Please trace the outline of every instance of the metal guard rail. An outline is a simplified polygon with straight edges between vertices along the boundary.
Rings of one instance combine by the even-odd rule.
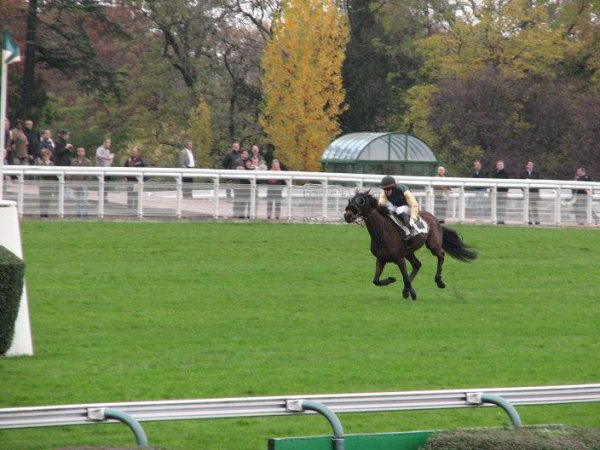
[[[287,415],[299,414],[288,409],[289,402],[296,400],[312,401],[325,405],[334,413],[399,411],[406,410],[439,409],[484,406],[492,405],[472,403],[473,395],[497,395],[513,406],[589,402],[600,402],[600,384],[586,384],[542,387],[474,388],[444,390],[346,394],[236,398],[108,403],[6,408],[0,409],[0,429],[57,426],[99,423],[94,416],[100,408],[119,410],[137,421],[153,421],[253,417]]]

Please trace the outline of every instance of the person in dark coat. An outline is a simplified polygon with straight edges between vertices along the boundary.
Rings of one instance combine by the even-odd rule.
[[[507,197],[508,187],[497,187],[497,224],[505,224],[505,217]],[[496,163],[496,169],[491,177],[501,179],[510,179],[510,174],[505,168],[504,161],[499,159]]]
[[[584,225],[587,220],[587,207],[588,197],[591,193],[585,189],[576,189],[573,203],[575,216],[579,225]],[[582,182],[591,182],[592,178],[586,173],[586,169],[583,167],[578,167],[576,171],[575,180]]]
[[[136,189],[138,186],[138,181],[137,177],[126,177],[127,181],[127,191],[128,209],[132,212],[137,212],[138,202],[138,193]],[[125,161],[124,167],[137,168],[147,166],[141,156],[141,150],[138,146],[134,146],[131,150],[129,158]]]
[[[56,166],[70,166],[71,162],[71,153],[74,147],[68,141],[70,135],[69,131],[65,130],[59,130],[58,137],[55,143],[54,164]]]
[[[540,200],[538,188],[529,188],[529,225],[534,224],[539,225],[538,204]],[[534,163],[531,161],[527,161],[525,168],[520,174],[520,178],[523,179],[540,180],[540,175],[538,171],[534,169]]]
[[[27,138],[28,142],[27,146],[28,152],[29,162],[33,165],[36,159],[40,158],[41,142],[41,137],[39,132],[34,129],[34,124],[32,120],[25,120],[24,125],[25,125],[24,132]]]

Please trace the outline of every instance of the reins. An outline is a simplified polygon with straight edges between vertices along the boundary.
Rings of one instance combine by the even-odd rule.
[[[385,244],[385,241],[383,239],[383,232],[385,225],[385,220],[381,220],[381,229],[378,233],[376,229],[376,223],[370,222],[373,223],[374,231],[375,236],[372,236],[373,239],[380,244]],[[357,216],[363,221],[362,226],[367,226],[368,228],[367,221],[371,220],[371,215],[376,212],[377,212],[377,208],[373,208],[366,216],[362,213]]]

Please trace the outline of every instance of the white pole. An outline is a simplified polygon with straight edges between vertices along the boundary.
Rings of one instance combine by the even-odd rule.
[[[23,260],[23,255],[21,241],[16,202],[0,200],[0,244]],[[24,280],[22,294],[18,313],[16,321],[12,344],[5,355],[6,356],[33,355],[33,348],[29,315],[26,286]]]
[[[7,79],[8,65],[4,62],[4,58],[2,58],[2,74],[0,92],[1,90],[0,99],[0,151],[3,155],[0,159],[0,202],[3,198],[4,186],[4,160],[5,138],[5,125],[6,111],[7,89]]]

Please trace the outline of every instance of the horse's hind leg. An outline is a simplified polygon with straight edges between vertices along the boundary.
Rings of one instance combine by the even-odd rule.
[[[443,289],[443,288],[447,287],[442,279],[442,269],[444,262],[445,256],[445,252],[441,249],[435,252],[433,250],[432,253],[436,256],[438,260],[437,263],[437,267],[436,274],[434,279],[438,287]]]
[[[392,277],[388,277],[387,279],[381,280],[380,277],[386,264],[386,262],[378,258],[376,261],[376,267],[374,276],[373,283],[378,286],[386,286],[392,283],[396,282],[396,278]]]
[[[418,259],[414,253],[406,254],[406,258],[410,263],[412,267],[411,273],[409,275],[409,280],[412,282],[416,276],[420,269],[422,264],[421,263]]]

